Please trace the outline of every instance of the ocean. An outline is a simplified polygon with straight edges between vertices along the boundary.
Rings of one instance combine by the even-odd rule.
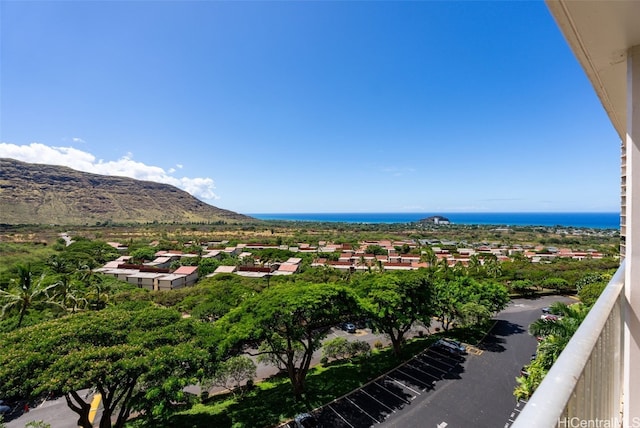
[[[541,226],[558,226],[582,228],[607,229],[620,229],[620,212],[552,212],[482,213],[478,212],[470,213],[459,213],[266,213],[246,214],[255,218],[263,220],[275,220],[321,222],[366,223],[412,223],[431,216],[438,215],[448,218],[453,224],[470,225]]]

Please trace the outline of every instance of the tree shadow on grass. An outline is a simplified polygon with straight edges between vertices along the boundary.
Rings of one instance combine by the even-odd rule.
[[[188,414],[180,414],[172,417],[169,422],[171,427],[180,428],[216,427],[232,427],[232,422],[228,415],[222,414],[213,415],[206,413],[190,413]]]
[[[267,427],[277,425],[281,420],[307,410],[307,406],[302,402],[296,402],[293,397],[291,385],[287,382],[282,381],[276,384],[272,382],[265,388],[256,388],[245,395],[242,399],[225,406],[221,404],[226,400],[230,400],[231,396],[225,395],[216,396],[206,401],[202,407],[196,407],[187,412],[175,415],[170,422],[170,426],[178,428],[197,427],[214,427],[218,428],[237,427]],[[220,410],[211,410],[220,405]]]
[[[311,370],[306,382],[307,392],[302,401],[295,401],[292,387],[286,375],[277,375],[269,378],[263,387],[257,387],[246,395],[242,399],[227,406],[217,414],[211,412],[204,408],[200,414],[196,408],[184,413],[176,415],[171,420],[171,427],[181,428],[210,426],[218,428],[235,427],[269,427],[276,426],[279,422],[294,417],[297,413],[308,412],[358,388],[364,383],[359,378],[370,371],[367,364],[344,363],[340,365],[336,364],[319,374],[316,370]],[[205,404],[212,407],[232,397],[228,395],[221,395],[210,398]]]

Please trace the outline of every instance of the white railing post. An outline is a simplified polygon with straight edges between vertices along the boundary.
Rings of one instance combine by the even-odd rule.
[[[625,317],[624,333],[625,343],[624,368],[624,392],[625,396],[624,409],[624,415],[625,427],[640,426],[640,46],[634,46],[627,52],[627,125],[626,148],[626,246],[625,257],[626,262]]]

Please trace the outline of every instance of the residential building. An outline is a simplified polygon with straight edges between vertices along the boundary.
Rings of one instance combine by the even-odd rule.
[[[184,275],[184,286],[192,286],[197,282],[198,278],[198,266],[181,266],[172,273],[175,275]]]

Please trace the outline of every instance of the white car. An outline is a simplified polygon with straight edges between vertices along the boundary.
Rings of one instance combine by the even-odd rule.
[[[457,341],[449,339],[440,339],[433,345],[439,348],[447,351],[454,354],[467,354],[466,348],[464,345]]]

